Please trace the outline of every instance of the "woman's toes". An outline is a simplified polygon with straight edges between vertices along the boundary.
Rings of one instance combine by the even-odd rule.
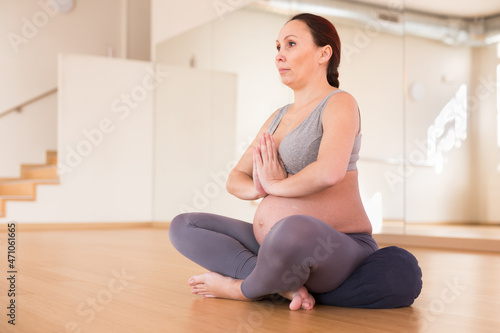
[[[295,311],[295,310],[299,310],[301,308],[303,300],[301,296],[297,294],[296,293],[293,297],[289,306],[290,310]]]
[[[307,298],[303,303],[303,308],[307,310],[311,310],[314,307],[315,303],[315,299],[310,295],[309,294]]]
[[[189,285],[194,286],[201,283],[205,283],[203,282],[205,281],[204,274],[199,274],[201,275],[195,275],[191,277],[188,281],[188,283]]]
[[[314,307],[313,306],[311,303],[306,301],[306,303],[305,301],[302,305],[302,308],[306,310],[310,310]]]

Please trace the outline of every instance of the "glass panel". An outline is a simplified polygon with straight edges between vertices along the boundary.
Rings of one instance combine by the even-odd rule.
[[[406,203],[406,233],[411,234],[468,237],[495,237],[489,228],[472,228],[473,225],[500,222],[500,211],[497,207],[500,200],[500,176],[498,172],[498,148],[496,122],[498,116],[496,104],[497,80],[494,75],[498,62],[495,45],[488,45],[487,40],[494,32],[489,30],[489,19],[474,20],[465,18],[448,17],[431,13],[416,12],[406,7],[405,61],[406,65],[406,130],[405,134],[407,170]]]
[[[158,63],[176,67],[169,69],[173,76],[169,82],[176,82],[156,94],[156,182],[154,212],[154,220],[168,220],[182,211],[209,211],[251,221],[256,208],[256,203],[236,201],[228,196],[223,185],[231,167],[239,158],[270,114],[278,108],[293,101],[293,92],[282,84],[274,66],[276,36],[281,28],[292,15],[298,12],[312,12],[329,18],[339,31],[343,47],[340,74],[341,88],[351,93],[358,101],[362,117],[363,142],[359,164],[361,195],[375,231],[381,232],[384,220],[386,231],[402,233],[404,220],[403,109],[403,26],[401,22],[401,3],[384,8],[341,1],[317,2],[309,1],[259,1],[244,8],[228,12],[208,23],[197,26],[158,45],[155,57]],[[214,86],[214,77],[225,73],[234,77],[233,91],[223,85]],[[213,104],[215,100],[222,102],[228,96],[234,102],[233,113],[229,104],[223,113]],[[166,142],[175,142],[174,148]]]
[[[169,220],[179,212],[193,210],[210,211],[251,221],[257,204],[235,200],[226,193],[224,185],[228,172],[255,136],[260,127],[273,111],[293,100],[293,92],[282,84],[274,66],[276,36],[283,24],[296,12],[312,12],[327,17],[336,25],[342,41],[342,59],[340,69],[341,88],[351,93],[358,101],[362,117],[363,141],[359,163],[360,188],[364,203],[377,232],[420,234],[455,235],[465,224],[500,222],[500,115],[497,69],[499,32],[493,30],[495,14],[479,20],[448,18],[442,10],[438,16],[413,7],[421,4],[410,1],[403,12],[403,1],[370,0],[365,3],[354,1],[273,0],[255,2],[243,8],[223,8],[211,22],[198,24],[157,46],[155,57],[163,66],[172,66],[173,84],[156,99],[156,182],[154,212],[154,220]],[[469,229],[464,229],[470,238],[476,235]],[[166,142],[175,142],[175,148],[170,147]]]
[[[359,3],[355,6],[348,5],[344,2],[337,2],[339,7],[349,10],[351,19],[347,20],[346,17],[331,17],[341,36],[343,51],[340,72],[341,87],[351,93],[357,100],[361,111],[363,140],[360,154],[359,171],[360,189],[364,204],[373,226],[374,233],[394,233],[399,234],[404,232],[405,209],[404,192],[405,187],[404,142],[404,106],[403,89],[404,69],[403,44],[404,40],[402,2],[394,2],[384,7],[376,7]]]
[[[497,153],[498,159],[497,171],[500,172],[500,65],[498,65],[497,68],[497,82],[496,80],[497,88],[496,86],[497,94],[497,145],[498,149]],[[497,49],[498,50],[497,56],[500,60],[500,44],[498,44]]]
[[[237,200],[226,192],[225,185],[229,172],[252,141],[266,119],[279,107],[290,102],[291,94],[281,83],[274,66],[276,35],[288,17],[256,8],[245,8],[225,12],[209,22],[199,25],[158,45],[156,55],[157,62],[183,69],[185,74],[180,74],[170,81],[175,83],[158,94],[157,101],[156,142],[157,157],[156,166],[156,194],[154,214],[156,220],[169,220],[178,213],[189,211],[202,211],[226,215],[251,222],[257,206],[255,202]],[[288,3],[284,1],[280,10],[287,10]],[[169,147],[168,142],[175,142],[176,148]],[[177,105],[168,105],[174,99]],[[188,74],[191,81],[184,79]],[[173,111],[176,115],[169,115]]]

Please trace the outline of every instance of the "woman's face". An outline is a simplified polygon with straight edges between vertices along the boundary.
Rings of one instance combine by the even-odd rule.
[[[308,26],[303,21],[297,20],[293,20],[284,25],[279,34],[276,43],[278,54],[276,55],[275,62],[277,69],[278,69],[283,83],[293,89],[300,88],[306,84],[313,73],[319,69],[319,57],[321,53],[320,48],[316,46]]]

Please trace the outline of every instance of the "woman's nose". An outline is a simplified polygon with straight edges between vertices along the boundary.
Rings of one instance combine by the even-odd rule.
[[[276,56],[275,59],[276,62],[283,61],[285,61],[285,58],[281,51],[279,51]]]

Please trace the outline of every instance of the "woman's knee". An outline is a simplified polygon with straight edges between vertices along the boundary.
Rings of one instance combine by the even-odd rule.
[[[177,248],[179,243],[182,243],[183,239],[188,235],[187,230],[192,225],[193,221],[193,214],[197,213],[184,213],[174,217],[170,223],[169,228],[169,238],[173,245]]]
[[[313,217],[305,215],[292,215],[281,220],[274,225],[270,232],[269,242],[271,246],[282,253],[284,249],[290,248],[296,251],[300,252],[309,248],[322,236],[322,232],[321,227],[317,227],[319,223],[323,224],[325,223]]]
[[[274,227],[277,234],[283,235],[290,239],[297,240],[295,241],[299,242],[304,239],[316,238],[316,237],[321,235],[322,231],[322,227],[324,227],[325,223],[318,219],[307,215],[293,215],[285,218],[276,223]]]

